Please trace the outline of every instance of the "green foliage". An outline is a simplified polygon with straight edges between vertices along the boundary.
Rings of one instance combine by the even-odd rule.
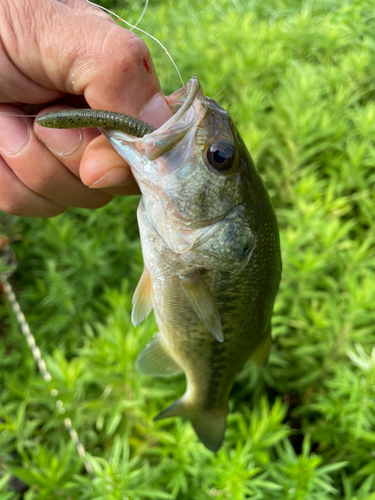
[[[19,264],[12,283],[54,380],[47,383],[40,376],[8,304],[0,303],[0,500],[21,499],[8,482],[12,474],[28,485],[24,499],[152,499],[199,500],[208,499],[375,500],[375,352],[373,348],[375,337],[375,189],[375,45],[373,1],[367,0],[256,0],[176,1],[152,2],[141,26],[165,43],[186,81],[194,73],[200,78],[204,91],[229,110],[257,163],[272,196],[280,224],[283,259],[283,277],[273,319],[274,342],[268,367],[260,369],[248,364],[237,378],[230,400],[231,410],[224,446],[215,456],[198,443],[190,424],[177,419],[153,423],[152,418],[185,391],[183,376],[166,381],[138,375],[134,368],[137,355],[157,330],[152,317],[135,329],[130,322],[131,297],[143,268],[135,215],[138,199],[116,199],[100,210],[69,210],[59,218],[44,220],[2,218],[3,232],[12,240]],[[181,87],[175,72],[161,49],[147,39],[166,94]],[[85,475],[83,465],[63,424],[66,417],[70,418],[88,452],[95,479]],[[130,3],[119,14],[134,23],[142,5]],[[57,389],[66,413],[60,413],[50,390]]]

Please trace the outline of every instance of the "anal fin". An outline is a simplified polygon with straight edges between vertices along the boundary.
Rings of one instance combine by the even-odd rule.
[[[146,345],[145,349],[140,354],[136,362],[136,369],[141,373],[149,375],[164,377],[174,376],[183,372],[181,368],[170,356],[163,345],[159,335],[159,333],[153,341]]]
[[[134,326],[138,326],[149,314],[153,308],[152,301],[153,294],[152,293],[152,288],[150,276],[146,268],[144,268],[142,275],[135,291],[132,299],[133,307],[131,316],[131,320]]]
[[[199,318],[213,336],[221,343],[224,339],[221,323],[220,314],[212,294],[203,280],[198,270],[196,270],[192,275],[187,278],[180,278],[180,283],[187,299]]]

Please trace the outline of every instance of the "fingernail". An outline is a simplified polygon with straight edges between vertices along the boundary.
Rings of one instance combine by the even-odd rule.
[[[89,186],[91,188],[105,188],[119,186],[125,186],[133,183],[134,182],[131,176],[130,171],[124,168],[120,167],[115,167],[97,181]]]
[[[28,125],[22,118],[5,116],[0,114],[0,148],[4,153],[12,155],[18,153],[27,142],[30,136],[30,131]]]
[[[173,114],[170,109],[166,102],[162,92],[158,92],[160,93],[155,94],[138,115],[139,119],[151,125],[155,128],[157,128],[164,124]]]
[[[65,156],[74,152],[80,145],[82,141],[82,131],[78,129],[64,129],[64,130],[48,128],[37,125],[35,127],[35,132],[39,138],[43,143],[51,152],[61,156]]]

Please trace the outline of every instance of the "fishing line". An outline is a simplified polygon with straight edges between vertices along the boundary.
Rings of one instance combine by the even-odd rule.
[[[165,52],[169,58],[173,65],[176,71],[183,86],[185,85],[177,66],[172,57],[164,45],[156,38],[149,33],[136,26],[142,18],[145,12],[148,5],[148,0],[146,2],[145,8],[142,14],[136,25],[132,25],[132,24],[123,19],[118,15],[108,9],[93,2],[89,0],[86,0],[86,2],[99,8],[113,16],[117,18],[121,22],[132,28],[137,30],[148,36],[159,44]]]
[[[0,116],[14,117],[27,118],[33,117],[34,118],[38,116],[39,115],[25,115],[12,113],[0,112]]]
[[[21,331],[24,336],[40,372],[46,382],[52,382],[52,376],[48,370],[45,362],[42,357],[41,352],[36,343],[35,338],[32,334],[28,323],[8,279],[13,273],[17,267],[17,263],[15,255],[10,246],[7,238],[0,238],[0,257],[2,255],[4,263],[9,269],[0,273],[0,291],[6,296],[19,325]],[[86,450],[80,440],[76,431],[73,426],[70,418],[64,418],[64,424],[73,442],[78,454],[83,461],[86,470],[89,475],[94,478],[93,470],[87,456]],[[66,411],[61,400],[57,399],[55,405],[59,414],[63,415]],[[57,389],[53,388],[50,392],[51,397],[56,398],[59,394]]]
[[[143,10],[139,18],[135,24],[134,23],[134,28],[131,28],[130,32],[131,31],[136,28],[143,18],[145,14],[148,7],[149,0],[146,0],[146,2]]]

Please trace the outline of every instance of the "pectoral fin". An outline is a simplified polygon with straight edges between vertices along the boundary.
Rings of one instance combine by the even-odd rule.
[[[152,288],[150,276],[146,268],[143,271],[143,272],[134,294],[132,302],[133,306],[131,320],[134,326],[138,326],[149,314],[153,308],[152,301]]]
[[[145,349],[140,354],[136,362],[136,369],[141,373],[154,376],[167,377],[175,375],[184,372],[171,357],[170,357],[158,335],[153,341],[146,345]]]
[[[200,275],[199,271],[195,271],[189,278],[180,278],[180,283],[187,299],[199,318],[211,333],[219,342],[223,342],[224,338],[222,330],[220,314],[216,304],[215,299]]]

